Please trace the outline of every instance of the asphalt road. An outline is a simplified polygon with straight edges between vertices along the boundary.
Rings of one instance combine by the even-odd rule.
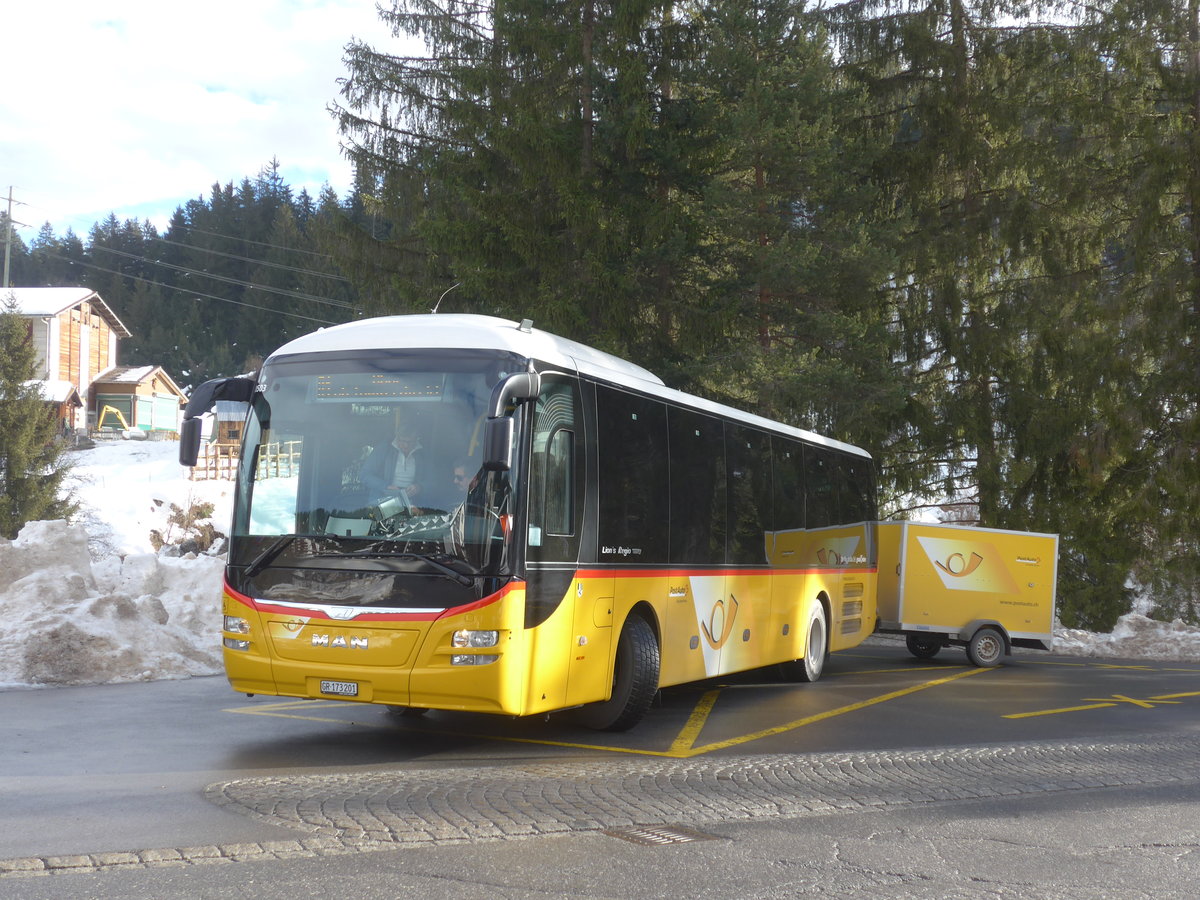
[[[234,695],[221,679],[0,693],[0,898],[165,897],[423,896],[770,897],[821,895],[904,897],[1195,897],[1200,872],[1200,665],[1020,655],[998,669],[977,670],[953,651],[923,663],[893,645],[878,643],[834,656],[821,683],[790,685],[766,671],[667,691],[639,728],[625,735],[592,734],[556,719],[512,720],[436,712],[419,719],[398,719],[379,707]]]

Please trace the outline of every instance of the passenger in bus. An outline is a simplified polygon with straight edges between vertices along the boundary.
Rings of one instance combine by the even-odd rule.
[[[469,464],[464,458],[456,458],[453,463],[449,476],[434,479],[435,482],[426,493],[427,497],[425,505],[431,509],[451,512],[464,502],[473,480]]]
[[[420,442],[414,430],[406,426],[401,426],[396,429],[393,441],[374,448],[363,464],[361,475],[362,482],[376,497],[397,496],[404,493],[410,501],[415,501],[421,491],[424,473],[424,458]]]
[[[469,465],[465,459],[460,458],[455,461],[453,468],[453,479],[454,489],[456,493],[460,498],[464,497],[472,485],[473,479],[469,472]]]

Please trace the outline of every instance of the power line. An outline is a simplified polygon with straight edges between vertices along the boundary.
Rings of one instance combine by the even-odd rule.
[[[299,248],[292,248],[266,242],[258,241],[247,238],[237,237],[223,233],[202,229],[186,223],[168,226],[168,232],[174,228],[181,228],[198,233],[230,240],[236,240],[244,243],[268,248],[313,256],[326,259],[333,259],[332,254],[323,253]]]
[[[168,239],[161,237],[153,237],[149,239],[174,246],[261,266],[312,276],[325,278],[350,283],[346,277],[259,259],[237,255]],[[292,248],[276,247],[272,245],[265,245],[275,249],[288,250]],[[308,252],[297,249],[295,252]]]
[[[207,278],[224,283],[301,300],[354,310],[358,308],[353,304],[348,302],[326,298],[282,288],[276,288],[244,281],[240,279],[224,276],[163,262],[151,260],[139,255],[106,247],[93,245],[91,249],[102,251],[139,262],[178,271],[188,275]]]
[[[261,311],[273,313],[280,316],[300,319],[324,325],[340,324],[334,320],[327,320],[248,303],[163,283],[78,260],[47,251],[43,251],[49,257],[62,260],[72,265],[78,265],[106,273],[132,279],[137,282],[178,292],[195,299],[204,298]]]

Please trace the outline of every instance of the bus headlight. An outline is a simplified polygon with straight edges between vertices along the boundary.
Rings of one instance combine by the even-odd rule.
[[[250,622],[242,617],[224,616],[223,628],[226,633],[241,635],[250,635]],[[228,637],[224,637],[223,644],[228,649],[242,651],[250,650],[250,640]]]
[[[463,629],[455,632],[452,637],[452,646],[456,648],[479,648],[494,647],[498,642],[499,632],[494,630],[488,631],[480,631]]]

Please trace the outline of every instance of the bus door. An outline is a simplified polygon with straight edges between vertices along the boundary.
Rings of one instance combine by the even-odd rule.
[[[726,580],[727,506],[727,471],[722,422],[717,419],[695,412],[673,407],[668,410],[668,436],[670,449],[669,556],[667,613],[663,635],[661,684],[677,684],[720,674],[722,650],[738,620],[737,600],[728,596]]]
[[[611,648],[612,616],[611,578],[595,578],[579,569],[582,523],[588,467],[578,380],[567,375],[545,374],[533,418],[529,474],[526,570],[526,640],[530,642],[528,712],[555,709],[604,698],[606,692]]]

